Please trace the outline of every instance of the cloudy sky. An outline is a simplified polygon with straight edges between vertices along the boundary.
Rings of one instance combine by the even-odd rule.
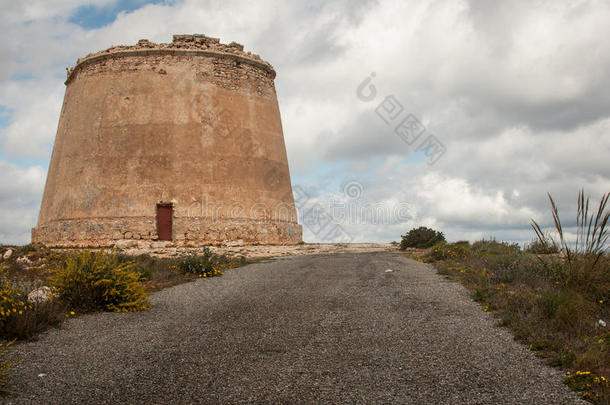
[[[65,67],[73,65],[78,57],[118,44],[134,44],[143,37],[155,42],[170,42],[173,33],[203,33],[227,43],[235,40],[270,62],[278,73],[276,82],[293,185],[302,198],[301,208],[317,206],[354,241],[392,241],[414,226],[425,225],[443,231],[450,240],[490,238],[523,242],[531,240],[530,217],[548,224],[550,220],[546,191],[553,195],[566,222],[574,221],[576,196],[581,187],[596,201],[610,189],[610,9],[610,1],[465,0],[369,1],[261,1],[21,0],[1,0],[0,28],[4,40],[0,42],[0,243],[27,243],[36,220],[64,93]],[[328,239],[327,232],[305,224],[304,239],[310,242]]]

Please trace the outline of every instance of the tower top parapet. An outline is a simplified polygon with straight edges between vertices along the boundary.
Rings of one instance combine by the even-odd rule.
[[[200,34],[179,34],[173,36],[173,41],[170,43],[155,43],[145,39],[140,39],[136,45],[123,45],[113,46],[102,51],[89,54],[86,57],[77,59],[76,65],[66,68],[67,72],[67,77],[66,84],[69,83],[73,75],[80,67],[96,61],[111,58],[127,56],[143,56],[153,54],[162,54],[191,55],[195,54],[212,56],[224,58],[228,58],[253,65],[268,72],[275,78],[275,71],[271,65],[265,61],[257,54],[244,51],[244,46],[238,43],[234,42],[227,44],[222,44],[219,38],[215,38]]]

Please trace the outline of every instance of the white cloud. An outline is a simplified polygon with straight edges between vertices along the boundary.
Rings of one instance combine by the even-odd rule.
[[[120,13],[111,25],[88,31],[66,20],[82,2],[56,0],[47,2],[7,2],[3,12],[0,75],[0,104],[12,112],[10,125],[0,131],[6,157],[49,155],[63,96],[64,67],[83,55],[117,44],[132,44],[143,37],[157,42],[171,41],[171,34],[197,32],[219,37],[225,42],[238,41],[273,64],[278,73],[276,82],[293,180],[305,179],[319,186],[314,197],[326,202],[341,191],[336,186],[346,179],[357,179],[366,186],[365,201],[369,203],[407,202],[416,216],[402,223],[346,225],[357,240],[393,240],[416,224],[440,227],[453,239],[495,236],[521,240],[530,239],[529,217],[548,214],[545,191],[552,192],[568,217],[572,214],[578,188],[583,187],[596,197],[610,190],[610,170],[606,156],[610,146],[610,78],[610,42],[599,39],[610,36],[610,3],[599,0],[580,0],[564,3],[517,0],[492,3],[482,0],[442,1],[315,1],[311,2],[179,1],[142,7],[130,13]],[[448,147],[446,153],[433,168],[416,159],[406,160],[413,149],[404,144],[373,111],[384,96],[392,94]],[[356,87],[371,72],[377,73],[374,82],[379,94],[374,102],[364,103],[356,97]],[[114,1],[101,0],[86,4],[105,5]],[[306,239],[315,240],[317,236],[306,233]]]
[[[30,228],[35,224],[44,186],[45,176],[44,170],[38,166],[22,169],[6,162],[0,161],[0,169],[3,174],[0,178],[0,243],[23,243],[30,240]]]
[[[36,79],[10,82],[5,86],[5,92],[0,98],[0,104],[8,106],[13,112],[11,125],[0,130],[0,134],[4,139],[4,147],[5,153],[15,156],[47,157],[55,136],[61,107],[61,103],[56,102],[63,97],[64,89],[63,83],[52,80],[44,80]]]

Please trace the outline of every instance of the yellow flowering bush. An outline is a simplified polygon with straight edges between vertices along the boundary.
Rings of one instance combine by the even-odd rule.
[[[600,392],[607,390],[610,385],[607,379],[603,376],[599,376],[594,374],[589,371],[581,371],[579,370],[565,378],[564,383],[574,390],[580,393],[583,398],[591,400],[594,402],[600,397]]]
[[[38,333],[47,329],[50,327],[59,325],[63,321],[62,316],[64,309],[64,305],[56,299],[32,302],[28,300],[25,292],[9,279],[5,272],[0,275],[0,338],[7,339],[33,339]]]
[[[71,308],[83,311],[106,310],[106,311],[123,312],[145,310],[149,308],[146,291],[140,281],[140,273],[136,270],[134,262],[122,260],[113,252],[82,250],[67,257],[62,267],[57,270],[51,281],[52,286],[57,290],[57,296]]]
[[[467,257],[469,253],[469,247],[467,244],[457,243],[440,243],[433,246],[424,258],[424,262],[433,262],[443,260],[450,260],[463,259]]]
[[[32,309],[31,303],[29,304],[25,295],[22,291],[9,280],[3,280],[0,284],[0,328],[4,329],[5,325],[9,322],[11,318],[24,315],[25,312]]]

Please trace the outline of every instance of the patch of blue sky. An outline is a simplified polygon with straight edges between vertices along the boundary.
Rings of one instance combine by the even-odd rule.
[[[347,162],[340,161],[332,162],[319,162],[311,162],[308,167],[300,170],[291,172],[292,182],[293,186],[298,185],[306,189],[315,185],[315,189],[321,189],[331,191],[338,191],[340,186],[346,175],[350,173]]]
[[[424,151],[416,151],[411,153],[410,153],[405,160],[405,163],[412,163],[417,164],[426,163],[427,157]]]
[[[6,155],[3,147],[0,151],[0,161],[3,161],[23,169],[32,168],[30,167],[38,166],[42,167],[45,171],[48,169],[49,163],[49,158],[42,158],[23,156],[18,156]]]
[[[7,127],[10,123],[11,110],[7,107],[2,105],[0,105],[0,128],[4,128]]]
[[[27,72],[19,72],[12,74],[9,78],[9,80],[14,81],[25,81],[33,79],[34,77],[33,75]]]
[[[356,165],[352,162],[341,160],[337,161],[313,162],[306,168],[298,170],[292,170],[291,174],[293,187],[298,185],[305,188],[312,187],[319,190],[324,190],[328,192],[341,192],[342,188],[346,182],[355,181],[365,185],[370,181],[373,181],[379,174],[379,169],[385,167],[386,161],[385,157],[379,156],[367,160],[366,164],[360,165]],[[394,164],[390,171],[401,171],[406,169],[408,165],[427,165],[428,158],[424,151],[420,151],[410,153],[402,160]]]
[[[132,12],[149,4],[160,4],[167,1],[162,0],[119,0],[104,6],[86,5],[79,7],[70,17],[68,21],[78,25],[85,29],[94,29],[103,27],[114,22],[119,13],[123,12],[128,13]]]

